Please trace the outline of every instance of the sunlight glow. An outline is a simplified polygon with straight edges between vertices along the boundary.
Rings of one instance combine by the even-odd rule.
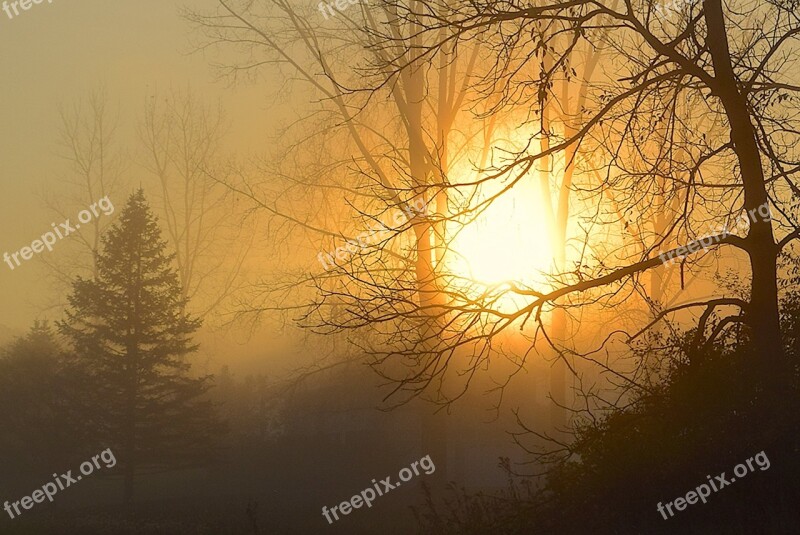
[[[552,263],[551,245],[546,216],[538,192],[534,190],[532,180],[526,180],[501,196],[475,220],[466,225],[453,240],[452,247],[455,254],[450,266],[453,273],[480,283],[489,284],[511,281],[515,281],[531,285],[544,282],[543,272],[548,272]]]

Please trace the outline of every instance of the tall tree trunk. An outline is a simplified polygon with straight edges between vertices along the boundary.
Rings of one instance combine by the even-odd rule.
[[[406,125],[409,143],[410,174],[416,186],[427,185],[430,168],[428,149],[425,142],[422,109],[426,98],[424,65],[418,59],[406,66],[407,71],[404,76],[408,115]],[[417,216],[413,226],[415,237],[416,253],[415,274],[419,303],[421,307],[429,307],[439,302],[439,293],[437,287],[433,260],[435,243],[433,237],[433,229],[424,216]],[[422,430],[425,447],[432,457],[437,459],[437,472],[441,470],[444,482],[447,472],[448,444],[446,419],[426,411],[423,415]],[[433,351],[437,345],[438,335],[436,315],[437,311],[426,308],[424,313],[430,316],[425,325],[421,326],[420,334],[424,340],[423,351]],[[413,30],[419,30],[419,25],[414,25]]]
[[[780,334],[777,282],[777,264],[778,248],[773,235],[771,223],[760,218],[751,218],[750,230],[746,238],[746,250],[749,256],[752,270],[752,293],[746,320],[752,330],[753,341],[760,358],[754,369],[759,377],[776,392],[782,390],[789,377]],[[740,166],[744,189],[744,209],[750,211],[768,202],[761,156],[746,97],[741,91],[732,66],[723,10],[721,0],[704,0],[705,16],[708,30],[707,45],[711,53],[715,74],[714,92],[721,100],[729,122],[734,149]]]
[[[554,351],[554,360],[550,368],[549,381],[549,393],[551,398],[549,419],[551,428],[564,430],[568,421],[567,411],[562,407],[566,406],[566,383],[567,377],[566,366],[561,357]],[[548,156],[539,159],[538,172],[540,194],[542,198],[541,206],[545,209],[545,219],[548,223],[548,233],[553,247],[557,247],[557,225],[552,206],[550,190],[550,181],[552,170],[552,157]],[[546,100],[541,100],[541,120],[540,151],[544,153],[550,149],[550,115]],[[555,308],[551,317],[551,333],[556,343],[564,337],[566,320],[562,310]],[[545,69],[549,68],[549,55],[544,60]]]
[[[130,504],[133,498],[134,492],[135,463],[136,451],[136,424],[135,417],[136,395],[136,377],[134,364],[130,361],[128,370],[129,380],[128,391],[126,394],[126,421],[124,422],[123,447],[124,464],[123,497],[123,502],[126,506]],[[133,355],[129,354],[129,358]]]
[[[136,406],[138,386],[138,374],[139,356],[137,338],[139,330],[139,304],[138,300],[142,283],[142,271],[141,260],[137,264],[137,287],[136,296],[131,304],[131,315],[130,319],[133,326],[128,329],[126,342],[125,383],[125,418],[122,436],[124,463],[123,478],[123,502],[126,507],[131,503],[134,493],[134,482],[136,466],[136,416]]]

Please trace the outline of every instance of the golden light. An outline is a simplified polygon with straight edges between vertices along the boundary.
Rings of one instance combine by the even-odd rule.
[[[533,286],[545,282],[544,274],[550,270],[552,263],[552,251],[547,219],[541,197],[531,177],[515,185],[510,191],[504,193],[476,218],[463,226],[452,230],[457,233],[451,244],[451,260],[448,264],[452,273],[479,283],[490,284],[513,281]]]

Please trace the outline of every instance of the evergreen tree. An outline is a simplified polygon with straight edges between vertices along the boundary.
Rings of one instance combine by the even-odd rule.
[[[129,199],[119,218],[104,237],[96,279],[90,280],[79,278],[74,282],[65,321],[59,323],[60,330],[71,341],[76,354],[85,360],[91,376],[90,388],[97,410],[94,424],[116,454],[124,476],[124,501],[129,502],[133,495],[135,475],[139,472],[198,466],[209,460],[211,443],[218,429],[211,402],[204,395],[211,386],[211,376],[192,378],[186,357],[198,348],[190,339],[201,323],[188,314],[177,275],[172,265],[174,255],[167,254],[158,224],[147,203],[143,192],[140,188]]]
[[[37,321],[26,335],[17,339],[0,352],[0,405],[4,410],[0,411],[0,426],[4,430],[0,437],[0,457],[15,459],[14,463],[3,463],[0,467],[0,480],[6,481],[19,475],[59,469],[73,462],[76,455],[80,454],[86,439],[81,416],[85,407],[78,388],[84,381],[80,367],[65,356],[50,326],[45,322]]]

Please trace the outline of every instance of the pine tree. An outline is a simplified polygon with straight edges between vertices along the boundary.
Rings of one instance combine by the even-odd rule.
[[[80,367],[66,358],[50,326],[45,322],[36,321],[28,333],[0,351],[0,406],[4,408],[0,413],[0,428],[4,429],[0,437],[0,457],[16,459],[14,463],[4,463],[0,468],[0,480],[7,481],[13,474],[29,472],[38,473],[68,465],[81,453],[87,438],[81,416],[85,407],[78,388],[85,380]]]
[[[76,355],[85,360],[91,376],[90,389],[94,397],[96,410],[94,418],[97,431],[115,452],[124,476],[124,500],[127,504],[133,496],[135,475],[140,472],[199,466],[208,461],[218,426],[209,400],[204,395],[211,386],[211,376],[191,378],[186,357],[198,349],[190,338],[201,323],[188,314],[178,278],[156,219],[149,208],[143,192],[140,188],[129,199],[125,208],[103,239],[96,279],[75,279],[65,320],[59,323],[60,330],[71,342]]]

